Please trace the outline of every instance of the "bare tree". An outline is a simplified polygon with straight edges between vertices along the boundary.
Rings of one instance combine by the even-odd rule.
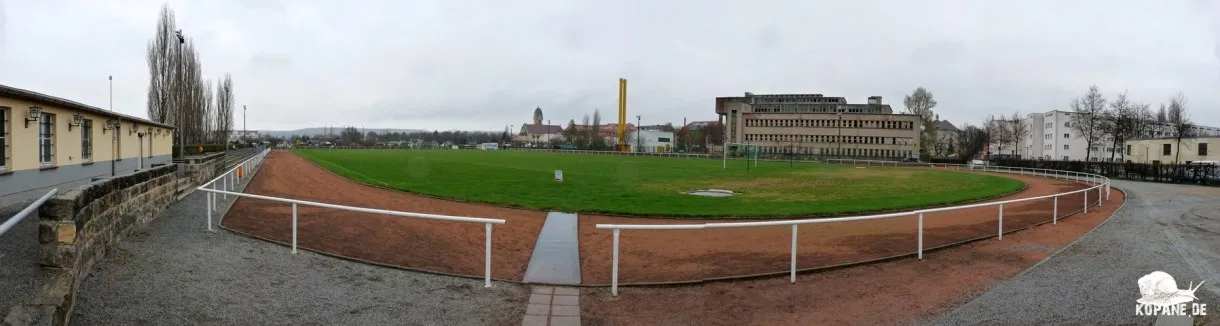
[[[234,96],[232,79],[230,74],[225,74],[224,78],[217,84],[215,103],[216,126],[215,133],[216,140],[220,143],[228,143],[228,134],[231,134],[233,124],[234,100]]]
[[[994,151],[988,150],[991,152],[1002,155],[1004,147],[1012,142],[1011,129],[1008,125],[1010,123],[1001,116],[999,117],[989,115],[985,122],[985,132],[987,136],[988,146],[990,147],[994,145]]]
[[[1012,114],[1011,119],[1008,123],[1008,132],[1014,144],[1014,153],[1017,157],[1021,157],[1020,153],[1022,140],[1026,137],[1030,136],[1031,128],[1024,119],[1022,119],[1020,112],[1018,111]]]
[[[591,139],[589,137],[591,128],[590,123],[590,116],[586,114],[582,120],[582,128],[586,128],[577,133],[578,138],[574,145],[581,149],[589,149]]]
[[[957,148],[962,157],[967,159],[975,157],[981,152],[983,152],[985,147],[989,141],[986,129],[967,124],[961,128],[961,133],[958,138],[958,143]]]
[[[176,28],[176,22],[174,12],[167,5],[163,5],[159,15],[154,38],[149,41],[146,58],[150,75],[150,81],[148,89],[147,108],[149,119],[161,123],[170,123],[171,98],[173,94],[171,87],[173,86],[177,54],[179,42],[175,34]]]
[[[936,137],[936,132],[933,109],[938,103],[934,98],[932,93],[928,91],[923,87],[918,87],[911,95],[907,95],[904,99],[904,104],[907,113],[920,116],[921,121],[920,144],[920,152],[927,155],[934,145]]]
[[[1172,97],[1167,107],[1166,116],[1170,131],[1177,144],[1177,149],[1175,152],[1175,164],[1179,163],[1182,144],[1183,139],[1194,137],[1194,126],[1189,117],[1189,113],[1186,104],[1186,99],[1182,93],[1178,92]]]
[[[1160,108],[1156,114],[1156,122],[1159,123],[1163,124],[1168,122],[1168,120],[1166,108],[1164,104],[1161,104]]]
[[[591,149],[596,150],[604,150],[606,147],[606,143],[605,139],[602,135],[601,124],[601,118],[599,110],[595,109],[592,120],[592,124],[589,133],[589,137]]]
[[[1122,92],[1109,105],[1109,109],[1105,111],[1102,127],[1103,132],[1110,142],[1113,149],[1111,153],[1110,161],[1115,161],[1116,155],[1128,155],[1125,150],[1125,144],[1127,140],[1133,139],[1144,136],[1149,126],[1150,120],[1154,118],[1148,104],[1130,101],[1126,92]]]
[[[1074,100],[1071,104],[1074,114],[1072,115],[1070,128],[1081,138],[1086,142],[1086,163],[1091,158],[1093,146],[1101,141],[1101,138],[1104,134],[1102,125],[1105,120],[1104,115],[1107,101],[1095,85],[1089,88],[1089,90],[1084,97]]]

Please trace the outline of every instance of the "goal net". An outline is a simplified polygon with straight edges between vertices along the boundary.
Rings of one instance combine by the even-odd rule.
[[[760,145],[739,143],[726,143],[724,146],[723,168],[727,168],[729,158],[741,159],[747,162],[747,167],[753,166],[756,167],[762,148]]]

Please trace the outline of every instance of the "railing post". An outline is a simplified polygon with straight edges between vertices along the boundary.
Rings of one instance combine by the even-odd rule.
[[[485,288],[489,288],[492,287],[491,280],[491,265],[492,231],[492,223],[486,223],[485,228]]]
[[[213,208],[218,208],[219,203],[218,196],[217,194],[213,192],[212,194],[213,198],[212,202]],[[215,181],[212,184],[212,190],[218,190],[218,186]]]
[[[1083,191],[1084,197],[1084,206],[1083,211],[1086,215],[1088,212],[1088,208],[1089,204],[1088,197],[1088,191],[1086,190],[1087,191]]]
[[[917,258],[922,261],[923,257],[923,227],[924,215],[922,212],[918,214],[918,222],[917,227],[918,231],[917,242]]]
[[[618,273],[619,249],[620,229],[613,229],[613,247],[612,270],[612,295],[617,297]]]
[[[1097,188],[1098,194],[1097,205],[1098,207],[1102,207],[1102,196],[1103,198],[1102,190],[1103,186],[1099,185]]]
[[[999,204],[998,223],[998,240],[1002,240],[1003,232],[1003,220],[1004,204],[1000,203],[1002,204]]]
[[[223,182],[222,187],[223,190],[227,192],[228,190],[229,183],[227,179],[227,178],[222,177],[221,180]],[[228,200],[227,199],[227,193],[226,193],[224,194],[222,199]]]
[[[790,273],[790,283],[795,283],[796,279],[796,268],[797,250],[798,228],[798,224],[793,224],[791,229],[792,233],[791,250]]]
[[[1057,224],[1057,220],[1058,202],[1058,196],[1056,195],[1054,196],[1053,197],[1053,210],[1052,214],[1053,220],[1053,224]]]
[[[292,253],[295,254],[298,252],[297,248],[298,228],[298,224],[297,203],[293,202],[292,205]]]
[[[211,194],[213,194],[209,192],[207,197],[207,205],[208,205],[206,209],[207,211],[207,227],[208,231],[213,231],[212,226],[212,199]]]

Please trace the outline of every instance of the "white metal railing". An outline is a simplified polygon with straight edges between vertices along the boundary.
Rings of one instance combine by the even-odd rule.
[[[938,212],[994,206],[998,206],[998,223],[997,238],[1002,240],[1003,230],[1004,205],[1050,198],[1054,201],[1052,212],[1052,223],[1057,225],[1059,197],[1083,193],[1083,211],[1087,214],[1090,203],[1089,193],[1097,190],[1096,204],[1099,208],[1104,200],[1110,200],[1110,179],[1100,175],[1058,170],[993,166],[980,166],[949,164],[907,163],[888,161],[878,161],[839,159],[828,159],[827,163],[839,163],[942,168],[952,170],[969,170],[1039,176],[1078,181],[1093,185],[1084,189],[1047,195],[991,202],[915,210],[911,211],[871,215],[829,218],[822,218],[749,222],[720,222],[697,224],[647,225],[643,224],[596,224],[597,229],[609,229],[613,231],[612,278],[612,295],[617,296],[618,289],[619,249],[620,230],[691,230],[721,228],[779,226],[790,225],[792,230],[791,238],[790,283],[796,283],[796,266],[798,230],[799,225],[856,221],[911,216],[917,216],[917,258],[923,260],[923,228],[924,214]]]
[[[0,235],[2,235],[30,214],[37,210],[39,207],[58,192],[58,188],[53,188],[35,201],[4,222],[0,224]]]
[[[298,205],[335,209],[348,211],[396,216],[471,223],[481,223],[485,225],[485,266],[484,275],[485,287],[491,287],[492,229],[492,224],[505,224],[507,220],[501,219],[443,215],[419,213],[349,206],[259,195],[243,193],[235,191],[234,183],[242,181],[235,178],[234,173],[239,166],[259,166],[270,148],[239,164],[232,169],[196,189],[208,192],[207,224],[208,230],[212,232],[212,213],[216,208],[217,203],[216,196],[236,196],[277,202],[290,203],[292,208],[292,234],[291,247],[294,254],[298,252]],[[217,181],[221,182],[224,190],[217,189]],[[250,179],[243,175],[243,179]]]

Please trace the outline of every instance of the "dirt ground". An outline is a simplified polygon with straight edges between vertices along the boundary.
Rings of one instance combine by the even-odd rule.
[[[298,246],[315,250],[381,263],[439,272],[483,276],[484,270],[485,224],[409,218],[313,207],[298,206]],[[273,151],[244,192],[255,194],[369,208],[449,215],[506,219],[509,223],[493,226],[492,247],[492,274],[494,278],[518,281],[522,279],[546,213],[448,201],[362,185],[329,172],[288,151]],[[286,243],[291,242],[291,205],[250,198],[239,198],[222,221],[224,226],[246,233]]]
[[[377,262],[419,269],[476,276],[483,274],[483,225],[386,216],[301,206],[298,211],[300,227],[299,242],[300,247]],[[366,186],[335,175],[287,151],[274,151],[246,190],[250,193],[363,207],[428,213],[507,219],[506,225],[496,225],[493,235],[493,277],[521,281],[546,212],[456,202]],[[750,274],[788,271],[791,228],[781,227],[670,231],[623,231],[620,241],[620,284],[666,281],[691,281]],[[914,216],[881,220],[805,225],[799,228],[798,268],[811,268],[910,253],[916,250],[916,220]],[[700,223],[704,220],[669,220],[581,215],[579,227],[582,280],[585,284],[610,284],[611,231],[595,229],[595,223],[642,224]],[[989,207],[925,215],[925,248],[997,233],[997,208]],[[291,241],[291,206],[255,199],[241,198],[222,222],[226,227],[283,242]],[[1048,199],[1005,207],[1004,228],[1010,230],[1050,219],[1052,201]],[[1084,188],[1079,183],[1003,174],[1027,182],[1028,189],[1003,198],[1027,197]],[[1080,209],[1083,199],[1080,194],[1059,198],[1060,216]]]
[[[984,292],[990,284],[1007,279],[1028,268],[1084,234],[1111,216],[1124,199],[1124,194],[1116,189],[1101,209],[1090,208],[1089,213],[1073,215],[1057,225],[1045,224],[1004,236],[1003,240],[990,239],[927,253],[922,261],[912,258],[801,275],[793,285],[786,276],[731,282],[717,282],[670,287],[621,287],[618,298],[611,296],[609,288],[587,288],[582,291],[582,325],[880,325],[915,324],[943,314]]]
[[[790,267],[791,226],[690,230],[621,230],[619,277],[620,284],[703,280],[711,278],[789,271]],[[917,249],[917,216],[873,220],[802,225],[798,230],[798,269],[829,266],[912,253]],[[688,220],[667,220],[581,215],[579,227],[581,246],[582,281],[586,284],[610,284],[612,254],[612,231],[595,228],[595,224],[682,224],[703,222]],[[998,207],[977,208],[924,214],[924,247],[930,248],[998,233]],[[1045,199],[1004,206],[1004,229],[1013,230],[1051,219],[1053,199]],[[1003,174],[1028,184],[1026,190],[991,201],[1025,197],[1032,197],[1081,189],[1085,186],[1076,182]],[[1083,193],[1060,197],[1058,207],[1060,217],[1083,207]],[[1090,197],[1097,198],[1094,191]]]

